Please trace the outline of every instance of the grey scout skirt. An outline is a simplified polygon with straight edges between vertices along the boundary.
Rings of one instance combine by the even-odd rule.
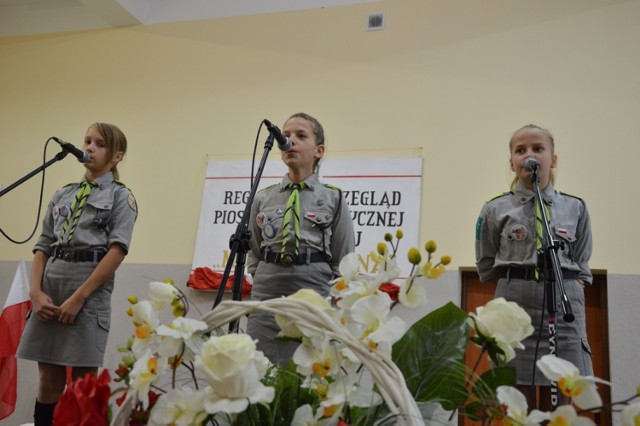
[[[113,275],[88,298],[76,317],[73,324],[62,324],[55,320],[43,323],[32,311],[28,315],[28,320],[17,353],[18,358],[59,365],[81,367],[102,367],[110,326],[111,298],[114,282]],[[45,270],[42,286],[44,292],[51,297],[54,303],[59,306],[82,284],[95,268],[96,264],[92,262],[67,262],[61,259],[49,258]]]

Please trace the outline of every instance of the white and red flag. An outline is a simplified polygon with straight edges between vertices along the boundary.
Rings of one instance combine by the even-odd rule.
[[[31,306],[31,302],[29,298],[29,281],[26,264],[21,258],[6,301],[0,317],[0,419],[6,418],[14,412],[17,398],[17,361],[15,355],[26,321],[26,316]]]

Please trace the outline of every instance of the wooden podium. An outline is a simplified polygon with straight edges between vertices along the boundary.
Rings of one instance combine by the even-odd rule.
[[[593,367],[595,376],[610,382],[607,297],[607,277],[606,270],[592,270],[594,284],[585,288],[585,296],[587,331],[587,336],[592,352]],[[461,267],[461,308],[467,313],[474,312],[477,307],[485,304],[493,298],[498,280],[481,284],[475,267]],[[604,411],[591,417],[598,425],[612,425],[611,412]],[[480,352],[478,348],[470,346],[466,354],[465,361],[468,369],[471,369]],[[610,390],[608,386],[599,384],[598,388],[604,404],[610,404],[611,400]],[[480,374],[490,368],[489,360],[485,359],[480,364],[476,373]],[[478,424],[460,416],[459,425],[471,425]]]

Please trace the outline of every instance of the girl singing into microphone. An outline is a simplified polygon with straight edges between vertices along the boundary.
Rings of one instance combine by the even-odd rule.
[[[509,364],[516,368],[518,388],[529,398],[529,407],[534,408],[534,387],[540,387],[541,410],[549,410],[551,403],[550,384],[539,371],[534,372],[536,359],[550,353],[547,314],[544,274],[540,267],[537,218],[532,173],[537,173],[545,210],[549,218],[552,237],[560,243],[558,254],[565,289],[576,319],[571,322],[563,321],[559,290],[555,287],[558,317],[556,325],[557,356],[570,361],[579,368],[582,375],[592,375],[591,354],[586,334],[584,286],[592,283],[592,276],[588,263],[593,249],[589,214],[585,203],[582,199],[559,192],[554,188],[557,159],[553,137],[549,131],[531,124],[518,129],[509,142],[511,168],[515,175],[510,191],[491,199],[483,206],[476,225],[476,263],[480,280],[485,282],[498,277],[495,296],[516,302],[531,316],[535,332],[522,342],[525,346]]]

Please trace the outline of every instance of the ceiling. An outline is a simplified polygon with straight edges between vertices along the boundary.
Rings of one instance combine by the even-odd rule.
[[[131,26],[250,15],[335,6],[350,4],[371,2],[377,0],[0,0],[0,37],[10,37]]]

